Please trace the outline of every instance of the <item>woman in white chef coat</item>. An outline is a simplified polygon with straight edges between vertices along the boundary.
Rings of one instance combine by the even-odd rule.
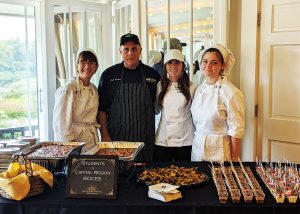
[[[155,149],[154,154],[154,160],[159,161],[190,161],[191,155],[192,144],[195,128],[193,124],[190,108],[193,97],[197,87],[191,82],[185,70],[184,57],[180,51],[176,49],[171,49],[165,54],[164,63],[164,71],[161,80],[158,84],[157,89],[157,102],[162,114],[156,135]]]
[[[68,142],[73,141],[82,142],[86,142],[82,150],[84,152],[99,141],[97,128],[101,127],[96,123],[96,119],[98,112],[98,99],[99,101],[98,92],[96,86],[92,83],[90,81],[92,77],[96,72],[99,66],[97,57],[94,51],[90,49],[87,49],[80,52],[79,53],[76,60],[77,72],[76,78],[66,85],[58,88],[55,94],[55,104],[53,112],[53,118],[54,140]]]
[[[199,58],[200,68],[206,76],[206,79],[202,85],[198,87],[191,108],[193,119],[196,129],[195,135],[193,140],[191,160],[194,161],[227,161],[231,160],[235,161],[239,156],[240,145],[244,132],[245,127],[244,110],[244,101],[243,96],[240,90],[227,80],[227,76],[230,72],[235,60],[231,51],[222,45],[217,45],[207,48]]]

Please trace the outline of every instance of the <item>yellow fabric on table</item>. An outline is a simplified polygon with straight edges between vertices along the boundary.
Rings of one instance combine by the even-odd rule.
[[[32,168],[33,172],[33,176],[40,176],[52,189],[53,185],[53,174],[49,171],[43,167],[37,164],[33,163],[31,163]],[[22,169],[25,170],[25,166],[23,165],[22,164]]]
[[[0,173],[0,188],[4,190],[10,197],[16,200],[21,200],[26,197],[30,189],[30,185],[28,177],[24,172],[25,168],[25,166],[15,162],[9,164],[7,171]],[[43,167],[37,164],[31,163],[31,165],[33,172],[33,176],[40,176],[52,189],[53,183],[53,174]]]

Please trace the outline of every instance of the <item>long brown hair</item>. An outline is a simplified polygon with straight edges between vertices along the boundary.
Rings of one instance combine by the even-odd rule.
[[[185,65],[182,61],[183,66],[182,69],[182,74],[178,81],[178,88],[180,91],[185,97],[187,101],[186,100],[186,105],[188,104],[191,98],[191,95],[189,87],[190,87],[190,82],[188,74],[185,71]],[[171,84],[171,82],[167,76],[166,63],[164,66],[164,70],[163,74],[161,78],[161,85],[162,89],[158,96],[158,103],[161,108],[162,106],[163,100],[168,90],[168,88]]]

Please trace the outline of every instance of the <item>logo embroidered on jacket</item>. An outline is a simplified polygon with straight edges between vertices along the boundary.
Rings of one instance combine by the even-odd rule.
[[[150,78],[146,78],[147,83],[148,82],[157,83],[156,79]]]
[[[119,78],[115,78],[113,79],[108,80],[111,82],[117,81],[121,81],[121,79]]]

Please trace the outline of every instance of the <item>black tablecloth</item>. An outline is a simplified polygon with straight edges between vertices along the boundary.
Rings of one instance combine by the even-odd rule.
[[[44,194],[27,198],[19,202],[10,200],[0,197],[0,214],[50,214],[54,213],[65,214],[80,214],[84,213],[91,214],[98,214],[102,213],[107,214],[144,214],[156,214],[165,213],[174,214],[178,213],[191,214],[201,213],[202,214],[212,214],[235,213],[244,214],[249,213],[253,214],[262,213],[292,213],[290,214],[300,213],[300,204],[299,200],[296,204],[289,204],[286,199],[285,204],[277,204],[259,178],[257,178],[261,184],[266,194],[266,198],[264,204],[257,204],[255,201],[251,204],[245,204],[242,199],[239,204],[234,204],[230,201],[225,204],[220,204],[217,196],[216,189],[212,180],[210,170],[206,162],[198,163],[174,163],[180,166],[198,166],[200,170],[207,174],[210,179],[208,183],[195,187],[188,188],[180,190],[184,198],[177,200],[166,203],[156,200],[147,197],[148,188],[142,184],[136,182],[136,175],[142,170],[141,168],[131,169],[128,173],[120,174],[118,181],[118,186],[117,199],[107,200],[103,199],[69,198],[66,197],[66,188],[64,182],[55,182],[54,188],[45,192]],[[169,166],[171,163],[152,163],[147,166]],[[254,163],[244,163],[251,166],[253,171]]]

